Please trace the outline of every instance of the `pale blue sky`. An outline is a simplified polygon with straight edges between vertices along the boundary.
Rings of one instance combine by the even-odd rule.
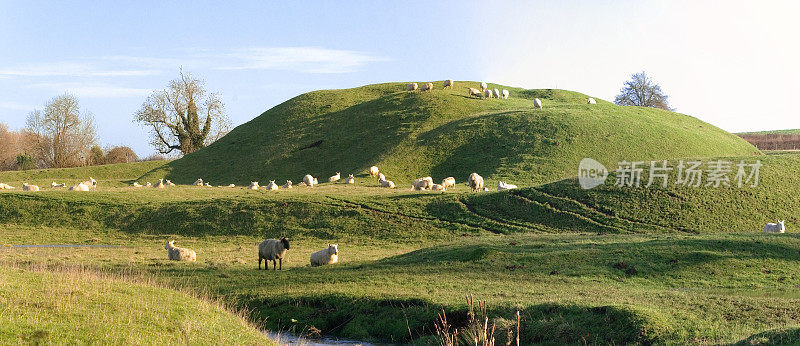
[[[180,67],[206,80],[208,89],[221,93],[234,126],[242,124],[269,108],[305,91],[351,87],[378,82],[443,79],[482,80],[529,88],[559,88],[578,91],[611,101],[629,74],[644,69],[660,83],[676,109],[731,131],[800,128],[795,102],[800,91],[800,50],[796,49],[800,6],[791,2],[726,2],[724,7],[713,2],[579,1],[554,2],[384,1],[221,2],[147,2],[124,3],[75,1],[66,3],[0,1],[0,120],[16,130],[24,126],[27,113],[67,90],[79,97],[83,109],[95,114],[101,145],[129,145],[140,155],[152,154],[146,130],[131,122],[132,116],[152,89],[160,89],[177,76]]]

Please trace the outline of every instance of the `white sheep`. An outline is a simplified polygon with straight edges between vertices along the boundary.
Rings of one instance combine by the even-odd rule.
[[[493,91],[490,89],[486,89],[484,92],[484,97],[487,98],[492,98],[493,96]]]
[[[408,83],[406,87],[406,91],[415,91],[419,88],[417,83]]]
[[[341,179],[341,175],[340,172],[337,172],[336,174],[330,177],[329,178],[329,182],[335,182]]]
[[[310,256],[310,263],[312,267],[320,266],[328,264],[333,264],[338,263],[338,244],[328,244],[328,248],[312,253]]]
[[[481,98],[483,94],[482,93],[480,90],[473,88],[468,88],[468,96],[472,97],[473,96],[477,96],[475,97]]]
[[[292,181],[288,180],[286,180],[286,182],[281,188],[287,189],[291,189],[293,188],[292,183]]]
[[[264,270],[268,269],[268,261],[273,261],[273,270],[275,270],[277,259],[279,266],[279,270],[282,270],[282,260],[290,246],[288,238],[284,237],[280,240],[274,239],[267,239],[261,242],[258,247],[259,267],[259,271],[261,268],[261,261],[264,260]]]
[[[228,187],[230,188],[234,188],[235,186],[235,184],[229,184]]]
[[[448,177],[444,179],[443,179],[441,184],[444,188],[453,187],[455,186],[456,182],[454,177]]]
[[[767,223],[765,226],[764,231],[767,233],[785,233],[785,223],[784,225],[785,220],[781,221],[782,220],[776,220],[776,223]]]
[[[9,185],[4,183],[0,183],[0,190],[6,190],[15,189],[15,187]]]
[[[133,182],[132,186],[136,188],[144,187],[142,185],[137,182]]]
[[[152,187],[157,188],[164,189],[166,185],[165,185],[163,177],[162,179],[158,179],[160,180]]]
[[[193,184],[193,185],[198,186],[202,186],[204,185],[203,181],[204,180],[200,178],[196,180]]]
[[[446,190],[444,186],[440,184],[432,184],[431,189],[433,191],[444,191]]]
[[[513,184],[508,184],[504,182],[500,181],[498,183],[497,190],[506,190],[513,189],[517,188],[517,186]]]
[[[424,84],[421,90],[422,91],[432,91],[434,87],[434,84],[431,82],[427,82],[429,83]]]
[[[173,183],[169,180],[165,180],[166,185],[169,186],[174,186],[177,185]]]
[[[39,186],[35,185],[31,185],[26,183],[23,183],[23,187],[22,185],[23,191],[40,191],[40,190]]]
[[[145,187],[150,187],[152,186],[151,182],[147,181],[149,182],[146,182]]]
[[[377,166],[371,166],[369,170],[371,176],[377,176],[379,174],[379,170]]]
[[[259,190],[260,187],[258,182],[251,182],[247,189],[252,190]]]
[[[319,185],[318,179],[315,177],[313,179],[313,184],[315,185]]]
[[[501,97],[500,92],[496,87],[494,90],[493,88],[493,96],[494,98],[498,98],[499,99]]]
[[[85,182],[82,182],[78,184],[70,187],[68,190],[71,191],[90,191],[90,186],[85,184]]]
[[[55,188],[66,187],[66,184],[64,183],[59,184],[55,182],[52,182],[51,184],[51,188]]]
[[[590,97],[587,100],[587,104],[596,104],[596,100],[594,98]]]
[[[535,97],[533,104],[534,102],[534,107],[538,109],[542,109],[542,103],[540,99],[536,98]]]
[[[479,191],[483,190],[484,181],[482,177],[476,173],[471,173],[468,179],[468,183],[470,187],[471,187],[473,191]]]
[[[450,79],[446,80],[445,80],[443,84],[443,89],[449,88],[448,87],[452,89],[454,86],[454,80]]]
[[[488,89],[488,87],[486,83],[485,82],[481,82],[480,85],[480,89],[483,91]]]
[[[206,187],[214,187],[209,183],[211,182],[205,182],[204,185]]]
[[[355,183],[355,179],[352,173],[345,179],[345,183],[349,184],[353,184]]]
[[[303,181],[306,185],[313,188],[316,181],[316,179],[312,176],[309,174],[308,174],[304,176]]]
[[[89,182],[90,180],[90,185],[92,188],[96,188],[98,184],[96,180],[91,177],[90,176]]]
[[[270,191],[278,190],[279,188],[277,184],[276,184],[274,180],[271,180],[269,184],[267,185],[266,189]]]
[[[382,173],[378,173],[377,178],[378,183],[380,183],[382,181],[386,180],[385,175]]]
[[[433,186],[434,185],[433,181],[431,177],[425,177],[423,178],[419,178],[414,180],[411,187],[412,190],[419,191],[430,190]]]
[[[504,99],[508,99],[509,95],[509,91],[505,89],[503,90],[502,91],[502,98]]]
[[[196,255],[195,251],[187,248],[183,248],[174,246],[174,240],[170,240],[170,241],[166,243],[165,248],[168,252],[168,256],[169,260],[184,261],[196,262]]]
[[[395,183],[391,181],[385,180],[381,181],[380,182],[381,186],[385,188],[389,188],[391,189],[395,188]]]

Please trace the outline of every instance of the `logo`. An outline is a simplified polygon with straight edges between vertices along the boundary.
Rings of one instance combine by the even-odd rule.
[[[608,176],[608,171],[604,165],[594,159],[588,158],[583,158],[579,164],[578,171],[578,182],[583,189],[591,189],[603,184]]]

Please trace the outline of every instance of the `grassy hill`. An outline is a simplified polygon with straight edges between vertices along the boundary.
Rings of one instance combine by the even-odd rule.
[[[153,180],[165,176],[178,183],[190,183],[199,177],[216,184],[260,182],[289,179],[297,182],[307,172],[323,180],[338,171],[343,174],[362,173],[371,165],[377,165],[389,178],[398,182],[429,174],[437,180],[452,175],[462,182],[473,171],[491,179],[503,179],[527,186],[554,181],[573,176],[578,162],[585,157],[592,157],[605,164],[622,160],[745,155],[757,153],[757,149],[739,138],[690,116],[656,109],[618,106],[602,100],[596,105],[585,105],[586,94],[556,89],[529,90],[490,84],[490,88],[509,89],[511,98],[482,100],[466,97],[466,87],[479,87],[477,82],[457,82],[454,89],[429,92],[404,92],[405,83],[378,84],[349,89],[316,91],[300,95],[277,106],[235,129],[209,147],[172,162],[144,176],[141,180]],[[533,109],[532,98],[542,98],[544,109]]]

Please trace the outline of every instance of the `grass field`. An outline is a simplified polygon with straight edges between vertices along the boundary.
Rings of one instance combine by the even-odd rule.
[[[515,309],[522,309],[522,340],[528,343],[624,343],[692,343],[781,342],[796,336],[800,320],[797,289],[800,284],[800,236],[762,234],[763,223],[776,217],[785,218],[790,232],[796,227],[797,199],[792,193],[800,163],[798,155],[760,156],[763,165],[758,189],[669,188],[627,189],[606,185],[589,191],[580,190],[572,179],[513,191],[472,194],[462,185],[445,194],[381,189],[371,178],[359,177],[355,185],[332,184],[274,192],[180,186],[165,190],[100,186],[97,192],[77,193],[46,189],[38,194],[15,191],[0,193],[1,244],[108,244],[122,248],[1,248],[0,259],[7,266],[54,266],[79,265],[110,274],[148,276],[160,286],[195,290],[249,313],[248,318],[264,328],[304,332],[314,330],[355,339],[426,343],[434,340],[433,320],[443,308],[455,325],[464,320],[466,293],[488,301],[491,316],[503,328],[508,328]],[[283,272],[256,271],[256,246],[263,238],[284,236],[293,240]],[[308,255],[332,242],[340,245],[341,265],[309,268]],[[197,264],[168,262],[162,245],[168,238],[197,251]],[[19,340],[27,336],[18,333],[5,340]],[[725,160],[754,160],[750,157],[732,157]],[[16,176],[0,174],[3,181]],[[504,329],[496,334],[504,339]]]
[[[736,136],[688,116],[654,109],[617,106],[604,101],[586,106],[584,94],[561,90],[527,90],[498,86],[512,91],[509,100],[467,99],[460,88],[478,83],[458,82],[455,90],[414,93],[402,92],[402,82],[304,94],[271,109],[207,148],[175,161],[0,173],[0,181],[18,187],[24,182],[42,185],[42,192],[0,191],[0,278],[0,304],[14,298],[35,317],[1,316],[0,343],[47,341],[159,343],[150,334],[142,336],[124,328],[104,339],[97,335],[127,316],[131,326],[150,324],[170,330],[174,338],[196,344],[198,334],[214,334],[219,343],[268,343],[252,327],[311,335],[333,335],[353,339],[438,345],[434,323],[443,310],[454,328],[463,328],[468,320],[466,294],[487,302],[499,345],[504,342],[517,310],[521,313],[521,339],[524,344],[687,344],[769,344],[790,342],[800,336],[800,237],[793,233],[798,224],[800,155],[765,155]],[[614,187],[617,161],[668,159],[691,159],[731,161],[735,175],[737,162],[762,162],[758,187],[687,187],[673,184],[644,188]],[[296,183],[308,172],[324,180],[337,171],[356,174],[356,184],[333,183],[276,191],[181,185],[162,190],[129,186],[166,177],[185,185],[200,177],[216,185],[290,179]],[[291,245],[282,271],[257,271],[257,244],[265,238],[290,237]],[[582,157],[594,157],[612,171],[606,184],[587,191],[579,188],[574,174]],[[409,191],[411,179],[429,174],[437,180],[453,175],[459,183],[446,193]],[[517,190],[472,193],[463,183],[472,171],[480,173],[492,189],[500,179],[521,186]],[[63,306],[43,293],[51,283],[64,291],[73,286],[95,299]],[[309,255],[331,243],[339,244],[340,264],[310,268]],[[167,261],[163,243],[170,239],[197,252],[197,263]],[[101,182],[94,192],[72,192],[48,187],[52,181],[74,184],[91,176]],[[383,189],[363,171],[376,163],[399,188]],[[763,234],[763,223],[785,218],[789,234]],[[47,248],[14,246],[29,244],[115,245],[120,247]],[[65,330],[63,325],[80,324],[96,315],[97,328]],[[180,306],[181,313],[152,304],[160,295]],[[54,305],[63,322],[41,318]],[[544,110],[532,109],[530,99],[537,97],[545,102]],[[131,302],[119,302],[116,287],[132,296]],[[136,315],[130,306],[148,306],[147,313]],[[113,308],[98,315],[97,307]]]

